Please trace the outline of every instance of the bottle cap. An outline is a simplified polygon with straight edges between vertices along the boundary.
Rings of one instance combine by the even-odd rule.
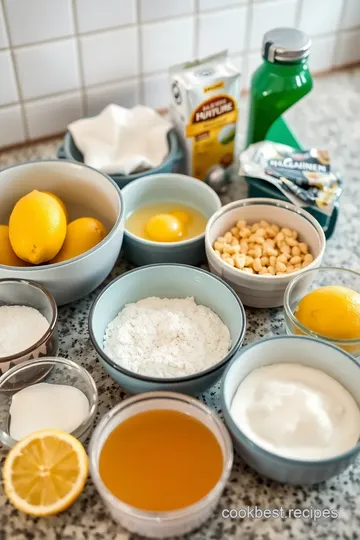
[[[270,62],[289,63],[300,60],[309,56],[311,44],[311,39],[303,32],[294,28],[287,28],[276,28],[267,32],[264,36],[263,42],[262,53],[263,57]]]

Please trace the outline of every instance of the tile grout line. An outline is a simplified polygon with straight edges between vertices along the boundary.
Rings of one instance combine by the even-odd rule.
[[[138,86],[139,102],[144,105],[145,99],[145,88],[144,84],[143,61],[142,33],[141,13],[140,0],[136,0],[135,4],[136,14],[137,39],[137,59],[138,81],[139,79]]]
[[[76,46],[78,65],[78,71],[80,83],[80,89],[81,102],[82,116],[87,116],[87,106],[85,90],[85,77],[83,60],[82,56],[80,39],[79,32],[79,28],[77,12],[76,6],[75,4],[76,0],[71,0],[71,6],[72,14],[74,29],[74,37],[76,41]]]
[[[200,0],[194,0],[194,8],[193,17],[194,21],[193,36],[194,43],[193,44],[193,55],[194,59],[198,59],[199,58],[199,54],[200,32],[200,16],[199,14],[200,10],[200,6],[199,4]]]
[[[30,139],[29,127],[26,114],[25,107],[25,102],[23,97],[19,74],[18,73],[15,55],[14,49],[12,46],[12,42],[11,38],[10,27],[7,10],[5,4],[4,0],[1,0],[5,29],[7,34],[9,46],[9,50],[15,79],[18,96],[18,101],[17,103],[20,107],[22,125],[24,133],[24,137],[25,141],[29,141]]]
[[[303,4],[303,0],[298,0],[297,5],[296,13],[295,18],[295,27],[298,28],[300,23],[302,10]]]
[[[92,84],[85,86],[85,90],[99,89],[108,87],[122,83],[133,82],[141,83],[141,75],[138,76],[133,76],[113,79],[109,81]],[[24,104],[39,102],[49,99],[64,96],[68,96],[74,94],[81,94],[81,88],[74,88],[68,90],[56,92],[35,97],[23,101]],[[259,50],[249,50],[242,53],[237,52],[230,54],[230,58],[241,57],[245,64],[249,55],[259,53]],[[151,72],[142,75],[143,79],[161,76],[167,74],[167,70],[159,70]],[[20,101],[13,101],[8,103],[0,105],[0,110],[9,107],[13,107],[20,104]],[[360,59],[359,61],[350,63],[353,66],[360,65]],[[320,37],[322,38],[332,36],[333,34],[327,34]],[[244,77],[245,69],[242,69],[242,76]],[[313,73],[316,75],[323,72],[322,71]],[[345,67],[350,64],[344,64]]]
[[[339,50],[340,39],[343,34],[343,30],[341,27],[341,22],[345,13],[345,12],[347,5],[348,0],[343,0],[339,23],[338,26],[337,30],[335,34],[335,44],[333,49],[332,58],[332,64],[331,62],[332,67],[336,66],[336,59],[338,48]]]
[[[73,39],[77,36],[73,33],[72,35],[50,39],[50,40],[35,42],[24,45],[19,46],[5,47],[0,47],[0,52],[8,51],[10,49],[14,50],[14,51],[27,49],[41,45],[60,42]],[[360,24],[352,27],[344,28],[339,27],[337,30],[333,31],[316,34],[312,39],[315,40],[330,36],[336,36],[349,33],[355,32],[360,30]],[[113,32],[114,28],[103,29],[101,32],[96,31],[96,32],[85,34],[78,34],[79,38],[96,35],[109,33]],[[131,28],[138,25],[133,25],[123,26],[115,29],[116,30],[120,30],[124,29]],[[241,54],[249,52],[256,52],[255,49],[247,49],[242,52],[238,52],[233,54]],[[176,17],[176,19],[181,19],[181,17]],[[166,19],[166,21],[172,20],[174,19]],[[246,4],[241,7],[247,7]],[[207,13],[205,12],[198,12],[201,13]],[[300,3],[303,0],[299,0]],[[221,10],[222,13],[225,10]]]
[[[246,24],[246,28],[245,33],[244,42],[250,44],[250,40],[252,27],[253,15],[253,10],[254,0],[249,0],[247,5]],[[250,68],[250,63],[249,58],[251,51],[246,49],[243,53],[242,73],[241,74],[242,81],[241,88],[246,89],[249,88],[245,88],[248,77],[248,72]]]

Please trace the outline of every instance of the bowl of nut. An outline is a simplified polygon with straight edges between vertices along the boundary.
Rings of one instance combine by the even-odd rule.
[[[278,307],[283,305],[283,295],[289,281],[295,276],[307,269],[319,267],[325,250],[326,241],[323,229],[315,218],[306,211],[290,203],[270,198],[253,198],[236,201],[224,206],[211,217],[206,227],[205,238],[206,254],[210,270],[232,286],[246,306],[261,308]]]

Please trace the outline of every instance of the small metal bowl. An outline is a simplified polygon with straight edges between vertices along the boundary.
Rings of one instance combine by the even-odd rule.
[[[0,376],[13,367],[28,360],[48,356],[57,356],[58,352],[58,340],[57,321],[58,315],[56,302],[50,292],[41,285],[35,282],[22,279],[0,279],[0,306],[7,305],[22,305],[29,306],[38,310],[47,320],[50,325],[42,337],[30,347],[13,355],[5,357],[0,357]],[[22,382],[18,387],[18,382],[13,380],[14,388],[20,389]],[[39,378],[42,373],[38,373]],[[31,381],[24,381],[28,383]]]

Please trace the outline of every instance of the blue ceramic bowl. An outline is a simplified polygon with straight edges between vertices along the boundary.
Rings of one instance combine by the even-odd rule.
[[[167,136],[169,149],[169,153],[164,160],[158,167],[137,173],[128,175],[116,174],[109,174],[109,175],[121,189],[134,180],[141,177],[151,175],[153,174],[177,172],[182,173],[185,169],[185,158],[179,137],[174,129],[170,129]],[[58,152],[58,157],[73,160],[84,164],[84,159],[83,155],[77,147],[70,131],[65,134],[63,145]]]
[[[236,450],[247,464],[261,474],[282,483],[297,484],[315,484],[329,479],[340,474],[357,459],[360,451],[360,443],[347,452],[330,459],[316,460],[304,460],[290,459],[271,453],[249,439],[235,423],[230,410],[232,401],[238,387],[242,380],[255,369],[264,366],[282,363],[296,363],[318,369],[322,371],[335,379],[347,389],[360,407],[360,366],[354,358],[344,351],[327,342],[305,336],[278,336],[258,341],[244,348],[236,354],[227,369],[223,379],[221,391],[222,406],[225,422],[232,435]]]
[[[89,331],[91,340],[98,354],[100,362],[107,373],[127,391],[131,393],[138,393],[161,390],[178,392],[197,396],[215,384],[220,378],[227,364],[243,343],[246,327],[246,315],[242,304],[238,297],[230,287],[220,279],[207,271],[183,265],[162,264],[164,265],[152,265],[127,272],[114,280],[102,291],[92,305],[89,316]],[[173,378],[160,378],[144,376],[130,371],[119,366],[106,355],[103,349],[103,340],[107,324],[128,304],[150,296],[174,298],[184,298],[193,296],[198,304],[205,305],[214,311],[229,328],[232,343],[229,352],[219,363],[205,371],[188,376]]]
[[[209,219],[221,206],[220,199],[213,189],[203,182],[188,176],[177,174],[159,174],[140,178],[125,187],[122,191],[125,208],[125,221],[137,208],[153,203],[169,202],[187,205],[196,209],[201,212]],[[159,263],[175,263],[196,265],[205,260],[205,232],[193,238],[177,242],[154,242],[137,236],[125,229],[123,246],[126,258],[138,266]]]

